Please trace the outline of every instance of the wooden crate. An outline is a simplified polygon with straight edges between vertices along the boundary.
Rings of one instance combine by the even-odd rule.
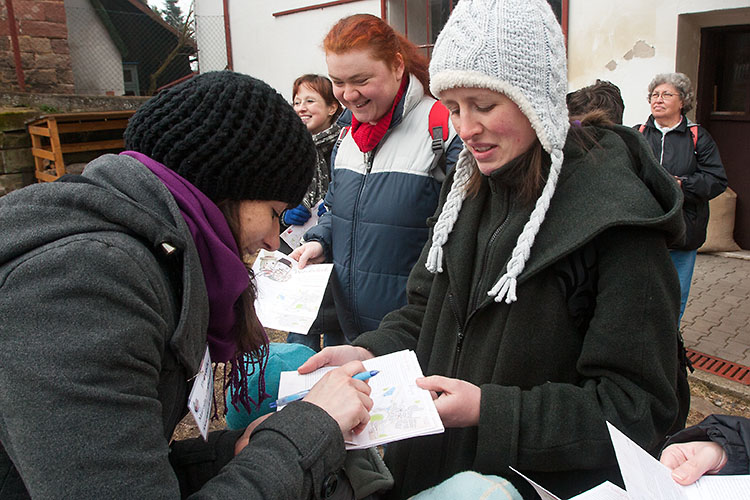
[[[32,153],[35,163],[35,176],[39,182],[53,181],[66,173],[64,154],[73,153],[111,150],[124,148],[124,142],[122,134],[127,126],[128,120],[136,111],[128,110],[126,111],[112,111],[77,113],[65,113],[45,115],[29,123],[27,127],[32,143]],[[70,137],[80,137],[83,132],[110,131],[120,131],[116,138],[104,140],[88,141],[81,141]]]

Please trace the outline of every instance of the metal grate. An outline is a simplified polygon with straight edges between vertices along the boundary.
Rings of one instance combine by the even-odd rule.
[[[719,358],[688,349],[686,349],[688,358],[691,362],[694,368],[714,374],[740,383],[746,385],[750,385],[750,368]]]

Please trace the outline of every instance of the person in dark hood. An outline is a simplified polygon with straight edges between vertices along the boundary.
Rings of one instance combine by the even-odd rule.
[[[125,133],[126,151],[119,155],[105,155],[91,162],[80,176],[65,176],[57,182],[33,185],[0,198],[0,418],[0,497],[11,498],[177,498],[195,492],[203,498],[318,498],[345,461],[344,432],[361,430],[369,419],[369,386],[350,377],[363,369],[361,363],[347,364],[319,382],[305,399],[244,430],[211,432],[206,440],[172,441],[175,427],[188,411],[188,396],[203,359],[226,364],[225,386],[235,405],[257,405],[264,396],[263,377],[258,377],[258,401],[249,399],[246,384],[250,362],[263,371],[269,341],[253,310],[254,288],[243,257],[260,249],[275,250],[279,245],[279,217],[284,208],[298,206],[312,178],[316,155],[311,135],[285,99],[264,82],[245,75],[226,71],[203,74],[157,94],[140,108],[131,119]]]

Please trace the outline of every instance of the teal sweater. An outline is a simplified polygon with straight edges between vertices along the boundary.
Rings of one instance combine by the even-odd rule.
[[[385,458],[396,480],[393,498],[404,498],[466,469],[518,479],[508,466],[518,468],[558,495],[569,496],[608,479],[620,482],[605,423],[607,419],[646,449],[655,451],[668,433],[684,424],[678,416],[678,339],[679,283],[667,251],[667,242],[680,237],[683,230],[680,214],[681,196],[675,183],[661,170],[638,133],[619,126],[614,131],[596,130],[598,145],[587,151],[568,141],[558,186],[525,268],[518,281],[518,301],[512,304],[496,303],[486,293],[503,273],[516,241],[533,208],[514,201],[510,165],[483,181],[477,197],[467,199],[444,249],[443,274],[432,275],[424,268],[429,241],[408,280],[408,305],[386,316],[376,331],[364,334],[354,342],[378,355],[406,348],[415,350],[426,375],[438,374],[465,380],[481,387],[480,421],[477,427],[449,429],[443,434],[389,444]],[[569,259],[584,262],[582,281],[589,286],[587,313],[577,315],[576,298],[567,296],[578,288],[565,285]],[[438,215],[452,182],[451,177],[443,188]],[[526,497],[528,486],[518,481],[519,490]]]

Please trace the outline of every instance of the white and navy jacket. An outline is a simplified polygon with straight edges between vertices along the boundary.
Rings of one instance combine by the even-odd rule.
[[[325,200],[328,210],[317,226],[306,232],[305,241],[319,241],[324,247],[327,261],[335,263],[332,283],[335,303],[340,324],[349,341],[366,331],[375,329],[384,315],[406,303],[406,280],[428,237],[427,219],[436,209],[441,185],[432,169],[434,156],[427,118],[435,99],[424,93],[424,88],[416,77],[412,75],[404,95],[394,111],[392,123],[378,146],[371,153],[362,153],[348,132],[333,151],[332,178]],[[463,144],[450,123],[445,170],[451,171]],[[351,119],[348,111],[343,120]]]

